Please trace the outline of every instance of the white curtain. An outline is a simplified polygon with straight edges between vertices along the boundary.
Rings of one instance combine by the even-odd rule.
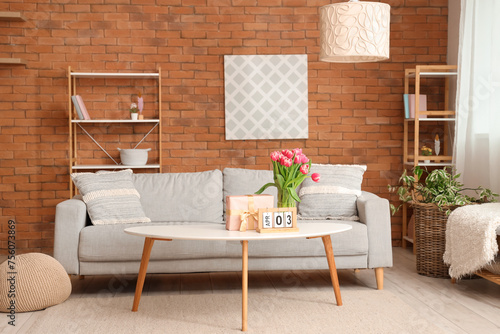
[[[468,187],[484,186],[500,193],[500,18],[500,0],[461,0],[461,14],[458,63],[458,75],[456,109],[457,110],[456,137],[454,151],[454,156],[457,173],[461,173],[461,181]]]

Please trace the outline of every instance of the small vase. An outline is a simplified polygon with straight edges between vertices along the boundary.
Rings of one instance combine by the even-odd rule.
[[[131,114],[131,119],[134,120],[138,120],[138,113],[131,113],[130,116]]]
[[[287,191],[283,191],[280,189],[278,189],[278,206],[279,208],[288,207],[296,207],[296,202],[293,198]]]

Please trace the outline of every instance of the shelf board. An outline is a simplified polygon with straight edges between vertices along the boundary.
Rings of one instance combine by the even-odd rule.
[[[454,121],[457,119],[453,118],[419,118],[419,120],[420,122],[425,121]],[[405,119],[405,121],[415,121],[415,119],[413,118],[407,118],[409,119]]]
[[[0,64],[4,64],[19,65],[23,65],[27,64],[27,61],[25,59],[19,58],[0,58]]]
[[[422,162],[417,163],[418,166],[425,166],[432,167],[437,166],[435,167],[444,166],[454,166],[454,164],[450,162],[432,162],[428,163]],[[415,164],[412,162],[406,162],[403,164],[412,166]]]
[[[419,77],[442,77],[457,76],[457,65],[418,65],[412,69],[406,69],[405,74],[407,78],[414,78],[418,69],[419,71]]]
[[[500,275],[489,272],[488,270],[482,269],[475,273],[477,275],[490,281],[500,285]]]
[[[71,120],[72,123],[85,123],[89,124],[96,123],[159,123],[159,119],[147,119],[141,120],[121,119],[112,119],[114,120],[108,119],[98,119],[94,120]]]
[[[435,71],[437,72],[420,72],[420,76],[423,77],[441,77],[452,76],[456,76],[457,74],[457,72],[456,71],[452,72],[439,72]],[[415,77],[416,74],[415,73],[411,73],[408,75],[410,78]]]
[[[433,116],[455,116],[455,111],[451,110],[436,110],[432,111],[429,111],[421,112],[422,115]]]
[[[80,78],[159,78],[159,73],[102,73],[82,72],[71,72],[71,77]]]
[[[27,18],[20,12],[0,12],[0,21],[27,21]]]
[[[417,158],[417,160],[422,161],[422,160],[441,161],[445,160],[446,161],[452,161],[453,157],[451,156],[437,155],[439,156],[434,155],[426,156],[422,155],[418,155]],[[408,159],[413,160],[414,160],[414,156],[415,155],[411,154],[409,156],[408,154]]]
[[[407,236],[403,236],[403,239],[411,243],[414,243],[414,240],[411,238]]]
[[[110,169],[153,169],[158,168],[161,166],[158,164],[136,165],[131,166],[121,165],[111,164],[107,164],[109,165],[76,165],[72,166],[72,169],[77,170],[89,170]]]

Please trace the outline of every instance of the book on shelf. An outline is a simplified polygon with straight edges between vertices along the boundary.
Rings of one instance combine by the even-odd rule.
[[[76,96],[71,96],[71,99],[77,113],[78,118],[81,120],[85,119],[84,118],[77,100]]]
[[[403,94],[404,102],[404,106],[405,118],[408,119],[410,118],[409,115],[408,97],[408,95],[410,94]]]
[[[415,94],[404,94],[404,104],[405,118],[415,119]],[[425,111],[427,111],[427,96],[423,94],[419,94],[419,106],[420,112]],[[425,115],[420,115],[419,119],[426,118],[428,117]]]
[[[81,112],[83,116],[83,119],[88,120],[90,120],[91,119],[89,115],[86,107],[83,101],[83,100],[80,95],[76,95],[76,99],[79,105]]]

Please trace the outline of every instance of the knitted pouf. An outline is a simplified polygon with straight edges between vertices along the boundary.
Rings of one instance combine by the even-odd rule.
[[[27,253],[29,254],[16,255],[14,260],[9,263],[9,260],[4,261],[0,266],[0,312],[11,312],[13,309],[12,305],[15,305],[15,312],[25,312],[39,310],[64,302],[69,296],[71,292],[71,282],[63,266],[56,260],[50,256],[40,253]]]

